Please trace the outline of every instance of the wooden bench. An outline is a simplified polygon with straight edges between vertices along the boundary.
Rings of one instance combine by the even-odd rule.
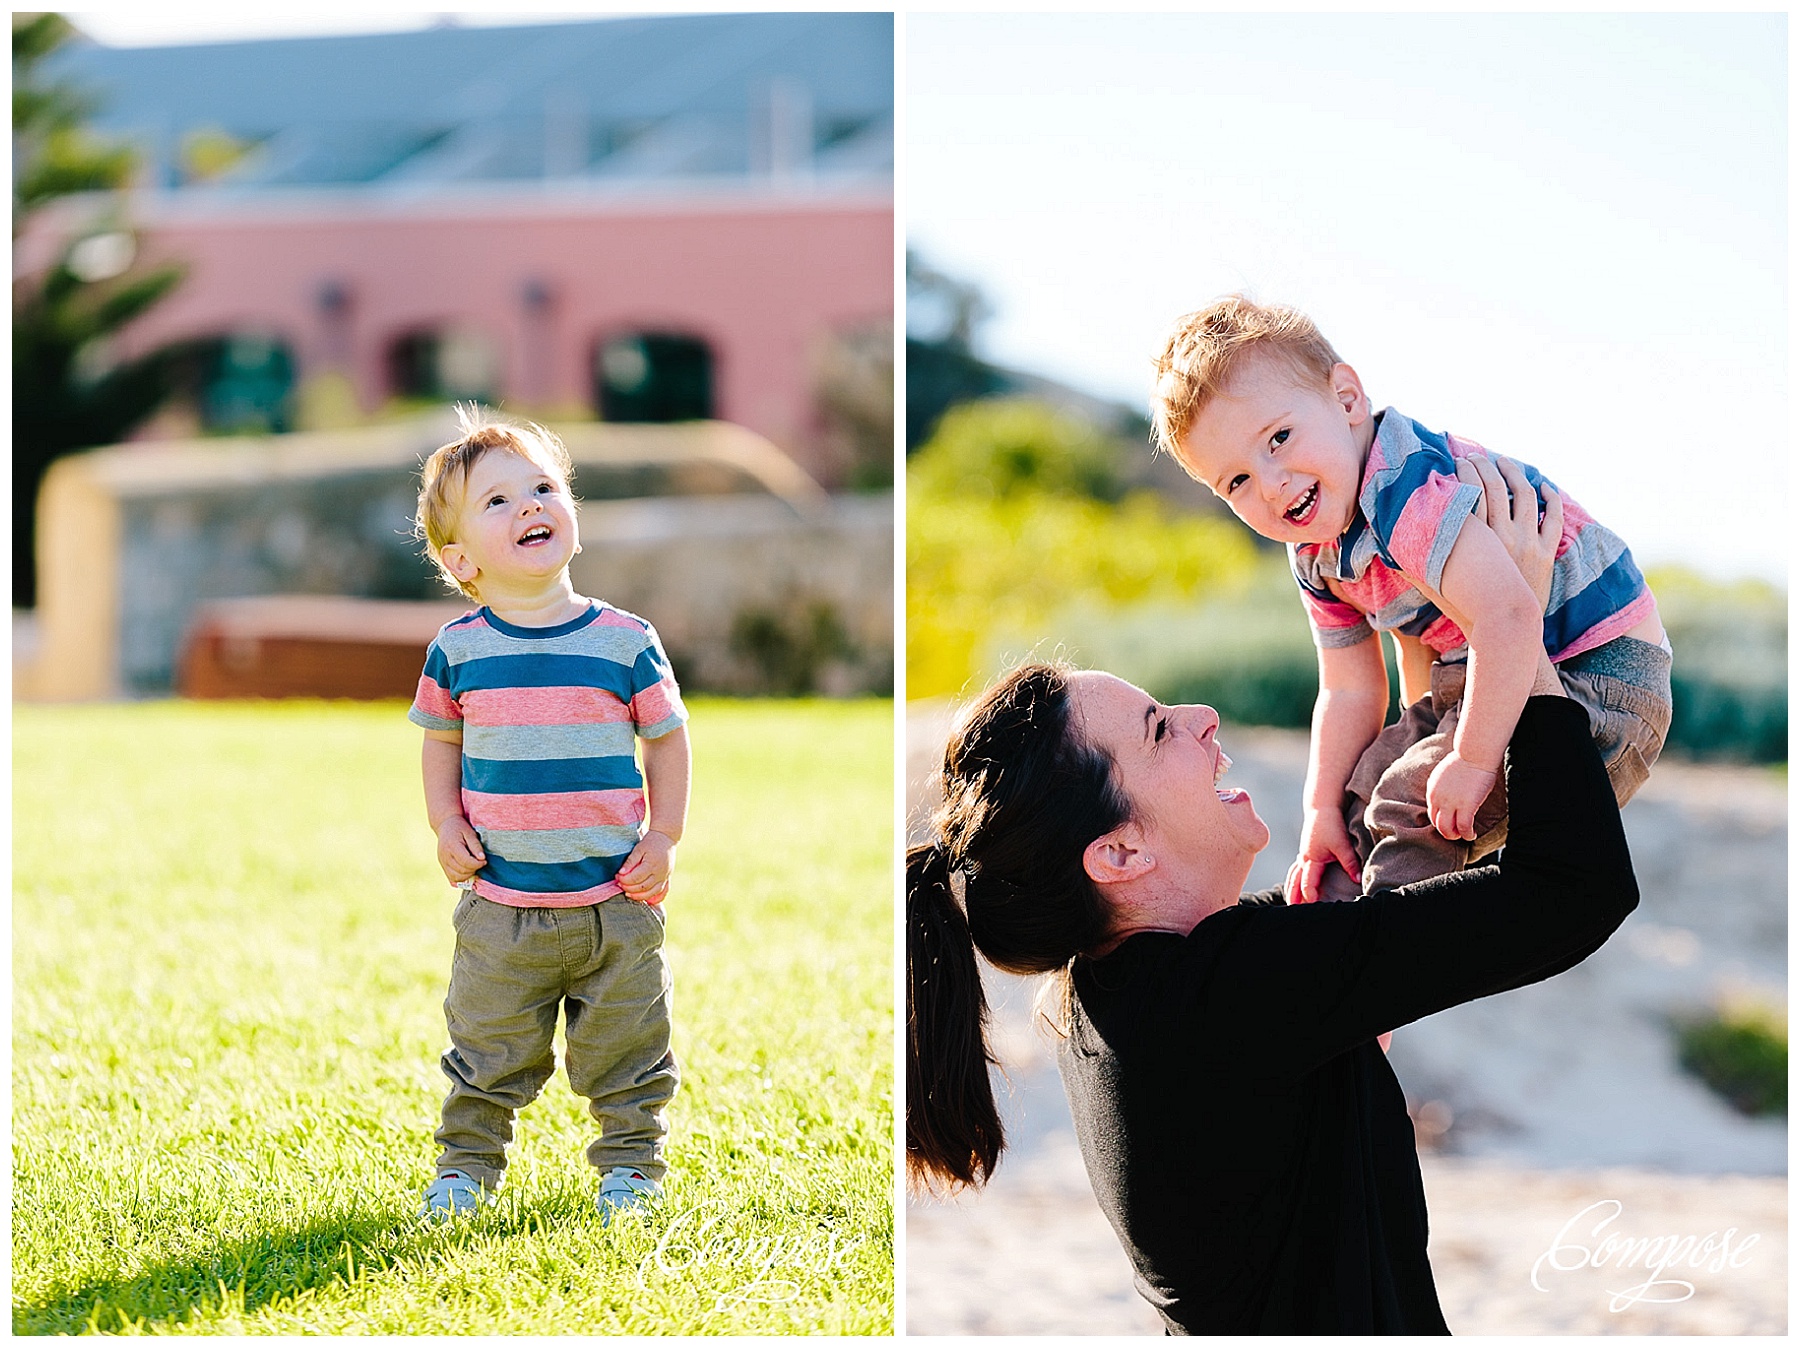
[[[208,601],[197,607],[184,638],[178,667],[177,692],[191,698],[259,698],[308,697],[372,699],[414,696],[429,643],[443,624],[473,609],[463,602],[408,602],[341,597],[284,595]]]

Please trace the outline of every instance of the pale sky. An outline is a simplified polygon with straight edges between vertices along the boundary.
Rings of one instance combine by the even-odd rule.
[[[911,14],[906,19],[904,208],[909,242],[940,269],[980,284],[997,311],[982,332],[981,354],[1142,407],[1151,358],[1174,317],[1233,289],[1307,309],[1381,405],[1533,462],[1630,544],[1641,562],[1684,561],[1718,576],[1754,574],[1785,582],[1787,459],[1787,27],[1784,15]]]
[[[527,13],[391,11],[367,5],[348,7],[327,6],[301,11],[259,11],[237,6],[179,5],[63,11],[82,31],[107,46],[127,47],[419,30],[444,21],[471,26],[567,21],[600,16],[595,10],[535,11]]]

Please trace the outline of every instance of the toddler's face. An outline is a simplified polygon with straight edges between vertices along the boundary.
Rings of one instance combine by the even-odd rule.
[[[566,484],[555,473],[511,450],[496,449],[483,455],[469,471],[457,516],[454,539],[442,549],[446,566],[465,583],[471,583],[484,592],[524,590],[554,580],[568,564],[579,544],[574,505]]]
[[[1232,511],[1259,535],[1286,543],[1323,543],[1340,537],[1355,515],[1368,435],[1358,432],[1369,420],[1368,404],[1356,375],[1348,365],[1335,365],[1330,389],[1306,382],[1278,357],[1251,353],[1234,375],[1227,390],[1207,402],[1182,443],[1184,465],[1228,504]]]

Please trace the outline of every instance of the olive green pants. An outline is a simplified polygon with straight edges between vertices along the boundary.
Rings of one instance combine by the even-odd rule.
[[[451,1086],[435,1138],[443,1148],[436,1171],[460,1171],[490,1188],[499,1186],[516,1111],[535,1099],[554,1071],[553,1038],[560,1010],[565,1023],[565,1062],[571,1088],[586,1100],[601,1135],[586,1149],[587,1160],[602,1171],[618,1165],[632,1166],[654,1180],[663,1177],[666,1110],[680,1079],[670,1045],[672,983],[663,952],[664,918],[661,909],[620,897],[579,908],[522,908],[499,904],[469,893],[461,897],[452,916],[457,938],[445,1010],[452,1047],[440,1059]]]

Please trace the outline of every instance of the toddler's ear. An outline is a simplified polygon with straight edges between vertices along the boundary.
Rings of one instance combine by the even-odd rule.
[[[441,564],[456,580],[465,585],[472,584],[479,573],[478,566],[457,543],[452,542],[444,545],[439,554]]]
[[[1350,365],[1340,362],[1332,368],[1331,379],[1334,396],[1345,411],[1352,426],[1359,425],[1370,416],[1370,408],[1359,377]]]

